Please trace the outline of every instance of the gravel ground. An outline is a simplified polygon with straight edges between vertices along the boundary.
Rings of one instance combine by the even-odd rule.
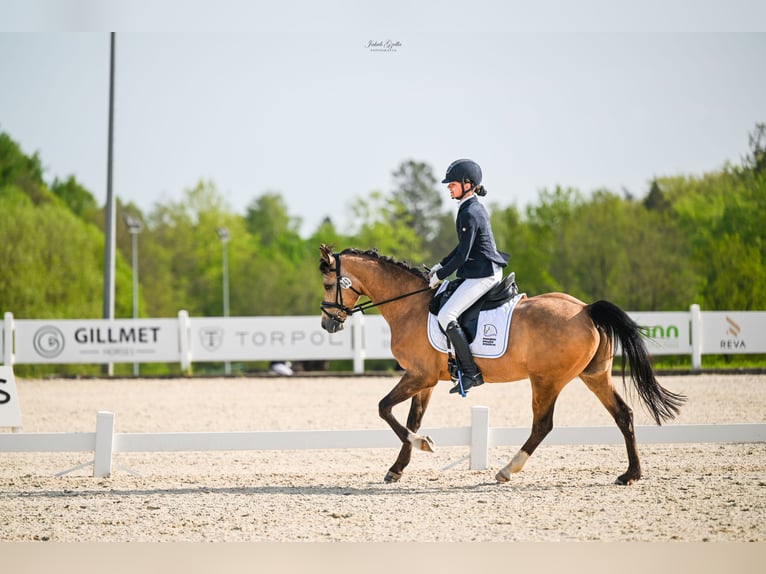
[[[86,453],[0,453],[0,541],[108,542],[306,542],[434,542],[685,541],[766,542],[766,444],[639,444],[645,478],[631,487],[614,486],[613,481],[628,466],[624,445],[556,446],[543,443],[521,472],[502,485],[493,477],[518,448],[491,448],[489,470],[470,471],[466,462],[444,469],[467,454],[467,447],[437,447],[434,454],[417,452],[399,484],[383,484],[383,478],[398,449],[116,454],[114,472],[110,478],[92,478],[89,467],[58,478],[53,474],[86,461]],[[395,377],[296,378],[131,380],[17,380],[25,432],[93,432],[97,410],[115,411],[117,432],[153,432],[388,428],[377,416],[377,401],[397,382]],[[675,424],[766,423],[766,375],[699,375],[660,378],[665,386],[690,398]],[[424,426],[432,428],[470,425],[470,405],[488,405],[491,426],[529,427],[531,419],[531,396],[528,381],[475,388],[465,400],[449,393],[445,382],[435,392]],[[572,382],[557,403],[555,426],[613,425],[609,415],[580,381]],[[623,393],[635,410],[637,424],[651,424],[649,417],[628,393]],[[406,407],[394,410],[402,421]]]

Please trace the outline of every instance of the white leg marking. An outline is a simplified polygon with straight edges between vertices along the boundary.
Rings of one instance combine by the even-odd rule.
[[[516,473],[521,471],[529,457],[527,453],[520,449],[511,461],[508,466],[511,473]]]
[[[417,450],[422,450],[423,438],[418,435],[414,433],[410,432],[407,438],[408,442]]]
[[[497,480],[505,481],[509,478],[511,474],[521,471],[529,456],[525,451],[520,450],[507,465],[500,470],[497,476]]]

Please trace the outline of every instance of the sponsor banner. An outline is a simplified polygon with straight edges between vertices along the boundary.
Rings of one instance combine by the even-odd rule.
[[[658,355],[691,354],[692,350],[690,331],[691,316],[689,312],[628,312],[629,316],[640,326],[648,352],[652,355]]]
[[[766,353],[766,312],[709,311],[701,313],[702,331],[702,354],[731,354]]]
[[[348,359],[353,357],[351,320],[347,321],[345,330],[331,334],[322,329],[320,316],[286,317],[258,317],[244,318],[189,318],[191,361],[215,361],[311,360]]]
[[[362,318],[363,322],[365,337],[365,359],[389,359],[393,358],[391,350],[391,334],[389,326],[383,317],[379,315],[366,315]]]
[[[15,320],[15,362],[19,364],[32,363],[101,363],[148,362],[179,362],[180,353],[178,319],[120,319],[113,320]]]
[[[22,428],[22,422],[20,406],[13,370],[10,366],[0,366],[0,427],[10,427],[18,429]]]

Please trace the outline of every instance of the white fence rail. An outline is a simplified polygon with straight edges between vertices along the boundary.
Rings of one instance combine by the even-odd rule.
[[[96,319],[38,320],[15,319],[10,312],[5,313],[0,340],[2,347],[0,357],[5,365],[24,364],[89,364],[178,362],[185,371],[195,362],[204,362],[353,359],[354,372],[363,372],[366,359],[391,359],[389,328],[381,316],[355,314],[342,332],[330,334],[321,329],[319,316],[272,317],[189,317],[185,311],[180,311],[177,318],[100,320]],[[702,312],[696,304],[685,312],[629,312],[630,316],[643,328],[649,352],[654,355],[691,355],[692,369],[700,369],[702,354],[766,353],[766,311],[720,311]]]
[[[0,452],[93,452],[93,460],[56,474],[61,475],[93,464],[93,477],[109,476],[112,471],[114,454],[124,452],[171,452],[318,449],[394,448],[401,444],[390,429],[376,430],[334,430],[158,433],[114,433],[115,414],[109,411],[97,412],[96,431],[91,433],[0,433]],[[488,448],[500,446],[521,446],[528,436],[529,428],[489,428],[489,407],[472,406],[470,427],[422,429],[419,434],[431,436],[438,446],[469,446],[470,469],[481,470],[488,468]],[[641,443],[766,443],[766,424],[719,424],[715,425],[692,425],[636,426],[637,440]],[[543,443],[560,445],[621,444],[624,440],[617,427],[598,426],[594,427],[557,427],[547,436]]]

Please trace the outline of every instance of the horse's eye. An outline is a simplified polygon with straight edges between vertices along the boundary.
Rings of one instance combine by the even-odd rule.
[[[329,291],[333,288],[333,284],[324,284],[324,287],[325,291]]]

